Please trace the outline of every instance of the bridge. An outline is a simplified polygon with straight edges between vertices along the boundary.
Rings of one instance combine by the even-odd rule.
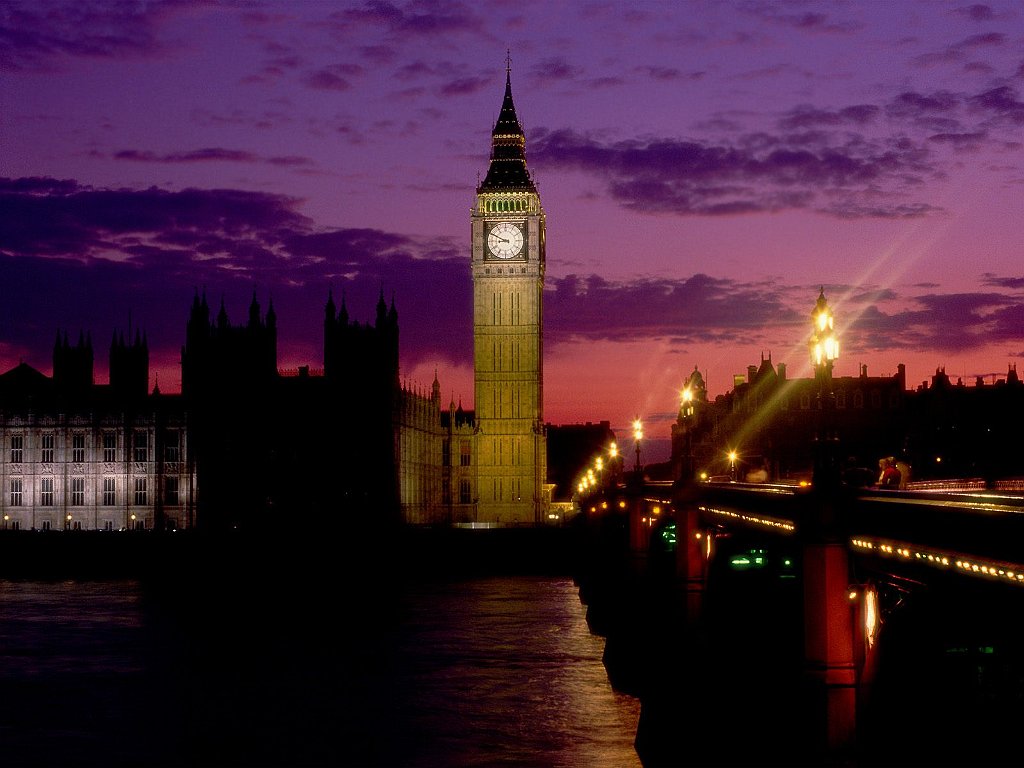
[[[760,613],[764,622],[787,621],[802,624],[789,636],[802,648],[800,689],[810,751],[817,759],[841,761],[856,750],[867,724],[862,714],[877,670],[879,645],[886,632],[885,619],[907,595],[921,592],[985,594],[1001,607],[1017,612],[1024,597],[1024,494],[1014,486],[985,488],[979,483],[939,484],[905,490],[849,487],[823,473],[804,484],[679,481],[655,482],[641,480],[639,472],[624,483],[597,490],[581,501],[590,528],[618,519],[634,571],[660,572],[662,583],[674,585],[669,594],[683,633],[700,634],[708,609],[708,587],[720,573],[761,570],[779,579],[789,579],[794,610]],[[685,692],[671,688],[663,697],[692,696],[695,689],[720,684],[722,680],[700,677],[697,685],[690,679]],[[644,740],[638,732],[638,751]]]

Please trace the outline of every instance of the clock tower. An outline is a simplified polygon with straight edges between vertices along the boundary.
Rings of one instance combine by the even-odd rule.
[[[543,523],[550,491],[546,484],[546,441],[543,416],[543,316],[542,305],[545,264],[545,214],[535,185],[526,166],[525,136],[513,104],[509,63],[507,67],[504,98],[493,132],[488,174],[478,186],[471,216],[472,274],[474,306],[474,386],[476,428],[474,456],[476,460],[476,521],[503,525]]]

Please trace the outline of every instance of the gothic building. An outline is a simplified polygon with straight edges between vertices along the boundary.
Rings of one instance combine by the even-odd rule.
[[[283,374],[277,370],[276,317],[272,304],[264,315],[254,295],[246,324],[233,327],[222,305],[214,321],[205,296],[195,295],[182,352],[183,392],[197,473],[197,501],[200,524],[212,527],[279,527],[283,525],[315,529],[399,520],[396,424],[400,414],[398,376],[398,321],[393,302],[389,311],[381,294],[374,325],[350,322],[344,300],[339,311],[331,294],[325,306],[323,371],[313,373],[307,367]]]
[[[167,527],[328,529],[401,522],[420,525],[533,525],[546,522],[552,487],[547,481],[547,448],[543,409],[543,287],[545,263],[545,214],[525,159],[525,137],[512,100],[510,71],[507,67],[504,100],[492,133],[488,174],[477,187],[471,217],[475,411],[466,411],[452,399],[444,410],[436,374],[429,392],[399,384],[399,317],[380,295],[373,324],[350,320],[344,297],[339,308],[330,292],[324,309],[322,369],[277,370],[277,319],[272,303],[264,314],[254,293],[245,323],[233,325],[222,303],[214,316],[204,293],[194,295],[181,352],[182,394],[148,393],[148,352],[145,338],[116,335],[110,349],[110,384],[94,386],[92,342],[83,337],[76,347],[60,336],[54,350],[53,379],[23,365],[0,377],[0,480],[5,490],[1,507],[10,527],[163,528]]]
[[[0,376],[0,515],[6,530],[115,530],[189,527],[194,521],[194,467],[189,460],[189,439],[182,399],[179,395],[162,395],[157,388],[148,393],[148,347],[144,335],[127,342],[122,334],[115,334],[110,350],[109,385],[94,384],[92,339],[81,335],[76,345],[70,344],[66,334],[59,334],[53,350],[52,378],[23,363]]]

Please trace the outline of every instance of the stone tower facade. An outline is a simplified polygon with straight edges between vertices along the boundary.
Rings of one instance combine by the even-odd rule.
[[[543,523],[549,491],[546,485],[546,444],[543,415],[543,287],[545,268],[545,213],[526,162],[524,133],[516,114],[507,66],[504,99],[492,135],[492,147],[487,175],[478,187],[471,216],[472,276],[474,291],[474,392],[475,398],[476,522],[498,525]]]

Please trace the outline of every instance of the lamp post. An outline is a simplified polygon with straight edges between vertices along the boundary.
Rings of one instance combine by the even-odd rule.
[[[813,328],[809,343],[810,347],[811,361],[817,375],[826,375],[830,380],[834,360],[838,359],[839,345],[834,330],[834,319],[833,314],[824,295],[822,286],[812,314]]]
[[[643,436],[642,423],[639,416],[633,421],[633,435],[635,443],[636,460],[635,465],[635,471],[638,477],[639,477],[641,469],[640,458],[640,453],[641,449],[640,444]]]
[[[834,317],[823,292],[822,286],[811,316],[813,326],[809,343],[811,362],[814,369],[817,386],[818,416],[813,484],[821,489],[838,483],[838,475],[834,450],[835,435],[832,420],[832,408],[834,396],[832,375],[834,362],[838,358],[839,344],[834,329]]]
[[[814,710],[821,713],[818,738],[832,754],[845,754],[856,739],[858,680],[861,663],[856,652],[857,636],[848,593],[850,578],[846,500],[840,489],[838,439],[834,423],[833,366],[839,352],[833,317],[822,288],[811,315],[812,325],[809,348],[817,386],[818,408],[811,500],[801,521],[805,669],[809,683],[807,690]]]

